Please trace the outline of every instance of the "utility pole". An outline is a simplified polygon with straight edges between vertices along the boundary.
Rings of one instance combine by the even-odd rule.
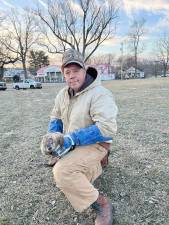
[[[157,79],[158,71],[158,65],[159,61],[157,60],[154,61],[155,65],[155,74],[154,74]]]
[[[120,68],[121,81],[123,78],[123,43],[122,41],[120,49],[121,53],[121,70]]]

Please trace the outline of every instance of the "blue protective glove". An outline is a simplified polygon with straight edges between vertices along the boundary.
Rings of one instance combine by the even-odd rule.
[[[53,119],[49,121],[48,128],[48,132],[52,133],[59,132],[63,133],[63,123],[61,119]]]
[[[103,142],[112,140],[112,137],[106,137],[102,136],[102,135],[99,129],[96,125],[92,125],[86,128],[82,128],[68,134],[67,136],[70,136],[73,140],[76,146],[77,145],[87,145],[94,144],[99,142]]]
[[[70,137],[66,135],[63,137],[63,143],[64,141],[63,145],[59,145],[58,147],[53,150],[52,151],[52,155],[56,157],[60,158],[65,155],[65,154],[71,150],[73,150],[75,148],[75,144],[71,138],[72,137]]]
[[[56,149],[52,150],[52,155],[59,157],[61,157],[71,150],[75,148],[75,146],[80,146],[94,144],[99,142],[103,142],[112,140],[112,137],[103,137],[99,129],[96,125],[92,125],[86,128],[82,128],[63,136],[63,145],[57,147]]]

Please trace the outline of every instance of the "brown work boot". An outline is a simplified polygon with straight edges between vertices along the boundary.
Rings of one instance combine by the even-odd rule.
[[[102,195],[99,195],[98,199],[97,200],[97,201],[92,204],[92,208],[96,210],[97,216],[95,221],[95,225],[111,225],[113,224],[112,205],[109,199],[106,197]]]

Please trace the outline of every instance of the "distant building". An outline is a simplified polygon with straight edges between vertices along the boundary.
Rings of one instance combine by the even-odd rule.
[[[22,80],[24,79],[24,70],[21,68],[9,68],[5,69],[4,73],[4,77],[3,77],[5,81],[13,81],[13,77],[17,75],[18,76],[19,76],[21,81]],[[29,71],[27,71],[28,75],[28,77],[33,78],[33,77]]]
[[[64,80],[64,78],[61,72],[61,70],[59,66],[55,65],[50,65],[52,66],[48,66],[40,68],[37,72],[37,76],[36,74],[35,79],[41,82],[63,82]],[[113,71],[113,67],[108,64],[98,64],[94,65],[91,65],[96,68],[98,72],[99,77],[100,75],[101,80],[111,80],[115,79],[115,73]]]
[[[139,78],[144,78],[145,76],[144,77],[144,72],[140,70],[137,69],[136,72],[137,73],[135,78],[135,68],[134,67],[130,67],[130,68],[124,71],[123,73],[123,77],[124,79]]]
[[[37,76],[36,74],[35,79],[41,82],[63,82],[64,80],[64,78],[62,74],[61,73],[60,67],[56,65],[51,65],[49,66],[44,67],[40,68],[37,72]]]
[[[98,72],[98,76],[99,75],[101,80],[114,80],[115,78],[115,73],[113,71],[113,67],[111,65],[107,64],[98,64],[94,65],[91,65],[96,68]]]

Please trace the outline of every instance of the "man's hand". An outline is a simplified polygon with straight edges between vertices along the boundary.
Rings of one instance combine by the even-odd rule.
[[[51,155],[54,149],[55,150],[58,146],[62,146],[64,142],[63,135],[62,133],[58,132],[54,133],[47,133],[47,134],[43,136],[40,147],[42,154],[49,155]]]

